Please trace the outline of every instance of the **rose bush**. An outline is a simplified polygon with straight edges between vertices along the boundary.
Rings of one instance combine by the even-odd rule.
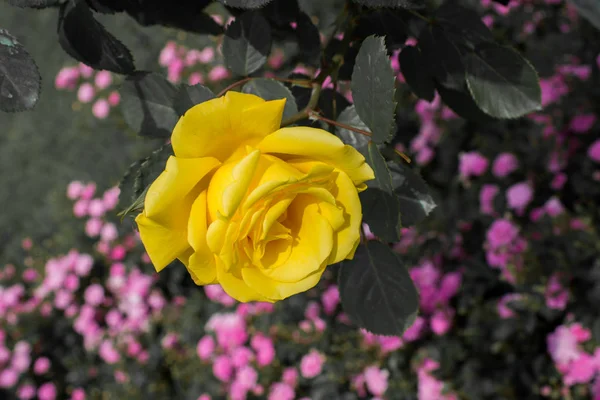
[[[229,91],[225,96],[202,103],[188,110],[176,125],[171,138],[174,154],[168,160],[164,171],[149,188],[145,198],[144,210],[136,219],[142,241],[158,272],[177,258],[186,266],[195,283],[201,285],[220,283],[226,292],[239,301],[277,301],[314,287],[318,282],[326,266],[352,257],[360,241],[361,207],[358,192],[366,189],[365,181],[375,178],[372,170],[358,151],[325,130],[308,127],[293,127],[279,129],[286,99],[266,101],[256,96]]]

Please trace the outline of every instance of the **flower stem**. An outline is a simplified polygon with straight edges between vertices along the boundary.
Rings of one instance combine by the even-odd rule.
[[[337,126],[341,128],[350,130],[356,132],[365,136],[371,137],[372,133],[355,127],[326,118],[313,111],[310,111],[308,117],[318,119],[331,125]]]
[[[235,82],[231,84],[225,88],[220,92],[217,95],[217,97],[221,97],[222,96],[228,91],[232,89],[242,85],[250,81],[255,78],[249,77],[247,77],[243,79]]]

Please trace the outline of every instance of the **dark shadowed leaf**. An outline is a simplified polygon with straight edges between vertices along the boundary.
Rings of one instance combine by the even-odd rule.
[[[363,212],[363,219],[369,226],[374,234],[386,242],[397,242],[400,238],[400,230],[401,226],[400,211],[400,204],[394,193],[394,189],[390,172],[382,155],[374,142],[369,142],[367,149],[366,159],[368,163],[374,171],[375,175],[375,180],[367,182],[369,188],[359,194]]]
[[[179,116],[181,116],[189,109],[196,105],[211,99],[215,98],[214,93],[208,88],[200,84],[192,85],[181,84],[178,89],[174,99],[173,107]]]
[[[386,49],[383,38],[371,36],[364,40],[357,56],[351,83],[354,102],[356,110],[361,119],[370,129],[373,133],[372,140],[377,143],[384,143],[391,139],[393,134],[395,110],[396,106],[395,97],[395,76]]]
[[[446,1],[437,10],[435,16],[436,23],[443,29],[448,38],[460,47],[465,47],[472,50],[476,45],[487,42],[493,42],[494,38],[492,33],[486,25],[482,22],[481,17],[476,11],[462,6],[453,1]]]
[[[129,50],[111,34],[96,20],[87,4],[83,0],[66,2],[60,9],[58,27],[59,41],[64,50],[74,58],[95,69],[102,69],[122,74],[129,74],[135,70],[134,60]]]
[[[352,146],[364,155],[367,156],[367,147],[369,143],[369,138],[364,135],[348,129],[336,127],[336,134],[344,143]],[[369,128],[365,125],[356,112],[354,105],[352,105],[343,110],[339,116],[337,122],[357,128],[365,131],[370,132]]]
[[[353,0],[362,5],[369,7],[389,7],[411,9],[419,9],[425,7],[425,2],[422,0]]]
[[[299,49],[299,61],[315,67],[319,65],[321,52],[321,43],[319,31],[317,27],[313,23],[308,15],[302,12],[298,17],[296,31]]]
[[[580,15],[587,20],[598,29],[600,29],[600,3],[596,0],[569,0],[577,9]]]
[[[465,71],[459,50],[454,42],[450,40],[443,29],[437,26],[429,26],[422,31],[418,42],[420,50],[421,49],[424,62],[432,76],[443,86],[452,89],[459,90],[464,87],[465,77]]]
[[[29,110],[35,106],[39,98],[41,87],[41,78],[37,67],[33,59],[27,52],[23,46],[11,35],[6,30],[0,29],[0,110],[10,112]]]
[[[402,73],[407,83],[415,95],[430,102],[434,99],[435,93],[435,85],[426,65],[423,56],[418,48],[411,46],[407,46],[400,51],[399,58],[399,62]]]
[[[285,98],[286,102],[283,115],[283,120],[297,113],[298,109],[295,99],[292,93],[289,89],[279,82],[271,79],[262,78],[252,80],[243,86],[242,92],[256,95],[266,100],[273,100]]]
[[[120,92],[122,97],[121,108],[128,125],[142,136],[168,138],[180,117],[174,108],[174,102],[177,89],[162,76],[156,73],[141,72],[128,77],[123,84]]]
[[[353,35],[359,38],[365,38],[370,35],[385,36],[385,40],[388,50],[397,48],[405,43],[409,33],[411,32],[408,22],[410,15],[407,11],[403,10],[377,9],[368,14],[361,16]]]
[[[8,3],[11,5],[24,8],[44,8],[54,6],[64,2],[64,0],[8,0]]]
[[[509,4],[510,0],[492,0],[494,1],[505,6]]]
[[[435,87],[441,97],[443,102],[458,115],[466,119],[482,123],[486,123],[494,121],[492,117],[482,111],[477,105],[471,96],[466,87],[462,91],[446,88],[439,84]]]
[[[399,255],[391,250],[388,245],[377,241],[370,241],[363,245],[359,246],[353,259],[344,262],[338,275],[338,282],[343,309],[356,324],[375,334],[401,336],[406,329],[410,327],[415,320],[418,312],[419,302],[419,296],[411,278]]]
[[[399,200],[402,222],[402,227],[412,226],[419,223],[431,213],[436,208],[436,204],[432,196],[429,188],[423,178],[405,164],[397,163],[389,163],[388,166],[390,171],[394,193]]]
[[[513,49],[493,44],[484,44],[465,57],[466,72],[468,88],[478,106],[486,113],[497,118],[517,118],[534,111],[541,109],[541,91],[537,74],[532,65]]]
[[[239,17],[231,24],[227,27],[223,43],[223,53],[226,66],[233,72],[238,75],[248,75],[256,71],[265,64],[271,47],[271,34],[270,27],[266,19],[256,12],[246,12]]]
[[[217,0],[224,5],[236,8],[253,9],[262,7],[273,0]]]

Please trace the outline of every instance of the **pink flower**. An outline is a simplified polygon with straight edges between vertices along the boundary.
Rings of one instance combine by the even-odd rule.
[[[118,261],[124,259],[126,255],[126,250],[123,246],[119,245],[117,245],[111,250],[110,257],[113,260]]]
[[[91,102],[94,97],[95,94],[95,90],[93,86],[89,83],[83,83],[79,88],[78,90],[77,97],[79,101],[83,103],[87,103]]]
[[[120,359],[120,355],[113,345],[110,340],[104,340],[100,345],[98,353],[103,360],[108,364],[112,364],[117,363]]]
[[[183,60],[176,58],[172,60],[168,66],[167,78],[170,82],[175,83],[179,82],[180,78],[181,80],[181,75],[185,67]]]
[[[51,364],[49,359],[45,357],[40,357],[35,361],[33,369],[35,374],[40,375],[45,374],[49,369]]]
[[[212,399],[210,395],[207,394],[203,394],[199,396],[197,400],[210,400]]]
[[[402,338],[404,340],[407,342],[411,342],[417,340],[421,335],[425,326],[426,321],[423,317],[417,316],[417,317],[411,326],[403,333]]]
[[[522,298],[522,295],[518,293],[510,293],[503,296],[499,301],[497,305],[497,311],[500,317],[504,319],[510,318],[515,316],[514,310],[510,308],[510,303],[518,301]]]
[[[74,89],[79,78],[79,70],[75,67],[65,67],[60,70],[55,79],[55,87],[58,89]]]
[[[103,216],[106,210],[105,210],[103,202],[101,199],[93,199],[89,202],[88,209],[88,214],[92,217],[99,217]]]
[[[544,209],[546,213],[552,217],[556,217],[564,212],[564,207],[560,201],[556,196],[552,196],[544,205]]]
[[[233,367],[230,360],[228,356],[224,355],[220,355],[214,360],[213,365],[213,375],[223,382],[230,382],[233,372]]]
[[[215,56],[214,48],[210,47],[205,47],[200,53],[198,57],[198,60],[202,63],[209,63],[213,61]]]
[[[487,232],[486,237],[489,244],[494,248],[508,245],[516,239],[519,231],[517,227],[509,221],[505,219],[496,219],[491,225]]]
[[[466,179],[472,176],[480,176],[484,174],[487,169],[488,165],[488,160],[479,152],[474,151],[472,152],[463,153],[459,155],[459,172],[462,178]]]
[[[570,364],[567,374],[565,375],[563,379],[566,385],[571,385],[581,383],[588,383],[596,374],[598,367],[593,357],[586,353],[582,353],[579,357]]]
[[[509,188],[506,193],[507,200],[507,204],[509,208],[519,211],[523,210],[529,203],[533,198],[533,190],[528,182],[522,182],[514,185]]]
[[[87,200],[86,200],[81,199],[76,202],[75,203],[73,207],[73,213],[76,217],[80,218],[86,216],[89,203]]]
[[[118,232],[115,224],[111,223],[105,223],[100,232],[100,236],[102,241],[105,241],[110,242],[115,240],[118,236]]]
[[[295,397],[295,392],[293,388],[285,383],[281,382],[277,382],[271,385],[270,391],[268,396],[268,400],[293,400]]]
[[[479,195],[480,207],[480,213],[490,215],[494,213],[494,206],[493,201],[495,197],[499,191],[499,187],[497,185],[489,184],[484,184],[481,190]]]
[[[56,397],[56,389],[55,385],[51,382],[47,382],[43,384],[38,388],[38,396],[39,400],[54,400]]]
[[[514,171],[519,167],[519,163],[516,157],[511,153],[500,153],[495,159],[492,166],[492,172],[495,176],[500,178],[504,177],[508,175]]]
[[[0,387],[3,388],[10,388],[12,387],[18,382],[19,376],[18,372],[13,369],[8,368],[3,370],[0,373]]]
[[[554,177],[550,185],[552,189],[557,190],[561,190],[564,185],[567,182],[568,178],[566,174],[564,173],[559,173],[554,176]]]
[[[92,284],[86,288],[84,295],[85,302],[92,306],[97,306],[101,304],[104,300],[104,288],[99,284]]]
[[[365,382],[368,390],[372,394],[376,396],[382,396],[388,388],[388,383],[389,371],[385,369],[380,370],[377,366],[370,366],[364,369]]]
[[[102,227],[102,222],[103,221],[98,218],[91,218],[86,222],[85,229],[86,235],[92,238],[96,237],[100,234]]]
[[[249,390],[255,386],[258,378],[258,374],[255,369],[250,366],[245,366],[237,371],[236,380],[238,382],[246,389]]]
[[[30,384],[25,384],[21,386],[20,386],[17,393],[20,400],[29,400],[34,398],[36,394],[36,387]]]
[[[589,158],[593,161],[597,163],[600,163],[600,139],[597,139],[588,149],[587,154]]]
[[[575,116],[570,122],[569,127],[571,131],[578,133],[585,133],[589,131],[593,126],[597,119],[594,114],[583,114]]]
[[[221,65],[217,65],[210,71],[208,77],[210,81],[215,82],[225,79],[229,77],[229,72],[225,67]]]
[[[95,84],[98,89],[104,89],[111,85],[112,81],[112,76],[110,72],[108,71],[104,70],[96,73],[95,80]]]
[[[234,348],[231,352],[231,357],[233,365],[237,368],[240,368],[247,365],[254,357],[253,351],[244,346]]]
[[[103,98],[101,98],[95,102],[92,108],[92,112],[95,117],[99,119],[106,119],[109,114],[110,110],[110,106],[107,100]]]
[[[87,276],[90,272],[93,266],[94,261],[92,257],[88,254],[82,254],[78,256],[74,266],[74,272],[79,276]]]
[[[297,369],[294,367],[289,367],[285,369],[284,370],[282,374],[282,381],[292,387],[295,387],[297,384],[299,375]]]
[[[452,310],[438,310],[431,316],[430,323],[431,330],[437,335],[443,335],[448,332],[452,325],[452,320],[454,313]]]
[[[85,392],[83,388],[77,388],[72,391],[70,400],[86,400],[86,396]]]
[[[190,85],[203,84],[204,82],[204,77],[201,73],[197,72],[193,72],[188,78],[188,84]]]
[[[89,78],[93,75],[94,71],[93,68],[92,68],[85,64],[81,63],[79,65],[79,71],[84,78]]]
[[[110,106],[114,107],[118,105],[120,102],[120,94],[116,91],[114,91],[110,93],[107,99],[108,102]]]
[[[78,199],[82,192],[84,188],[84,185],[79,181],[71,181],[67,187],[67,197],[72,200],[74,200]]]
[[[161,52],[159,56],[159,64],[164,67],[166,67],[175,59],[177,51],[177,46],[175,42],[171,41],[169,41],[161,51]]]
[[[300,371],[301,375],[305,378],[313,378],[320,374],[322,370],[323,365],[325,361],[325,357],[317,351],[313,349],[307,354],[302,357],[300,365]]]
[[[29,353],[15,353],[12,359],[11,363],[11,367],[16,371],[20,373],[22,373],[26,371],[29,367],[31,362],[31,359]]]
[[[559,326],[554,332],[548,335],[547,342],[548,351],[556,364],[561,365],[566,365],[580,357],[582,352],[579,348],[576,336],[571,331],[567,326]]]

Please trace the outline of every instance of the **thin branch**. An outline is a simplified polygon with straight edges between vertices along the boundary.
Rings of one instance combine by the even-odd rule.
[[[321,91],[321,84],[317,83],[313,83],[312,86],[313,87],[309,101],[306,107],[295,115],[293,115],[282,122],[281,126],[284,127],[292,124],[298,121],[308,118],[310,112],[317,106]]]
[[[236,82],[235,82],[231,84],[225,88],[220,92],[217,95],[217,97],[221,97],[222,96],[228,91],[232,89],[242,85],[250,81],[255,78],[249,77],[248,77]]]
[[[356,132],[365,136],[371,137],[372,133],[352,126],[335,121],[322,116],[317,113],[313,111],[309,113],[309,117],[317,119],[325,122],[331,125],[334,125],[344,129],[350,130]]]

